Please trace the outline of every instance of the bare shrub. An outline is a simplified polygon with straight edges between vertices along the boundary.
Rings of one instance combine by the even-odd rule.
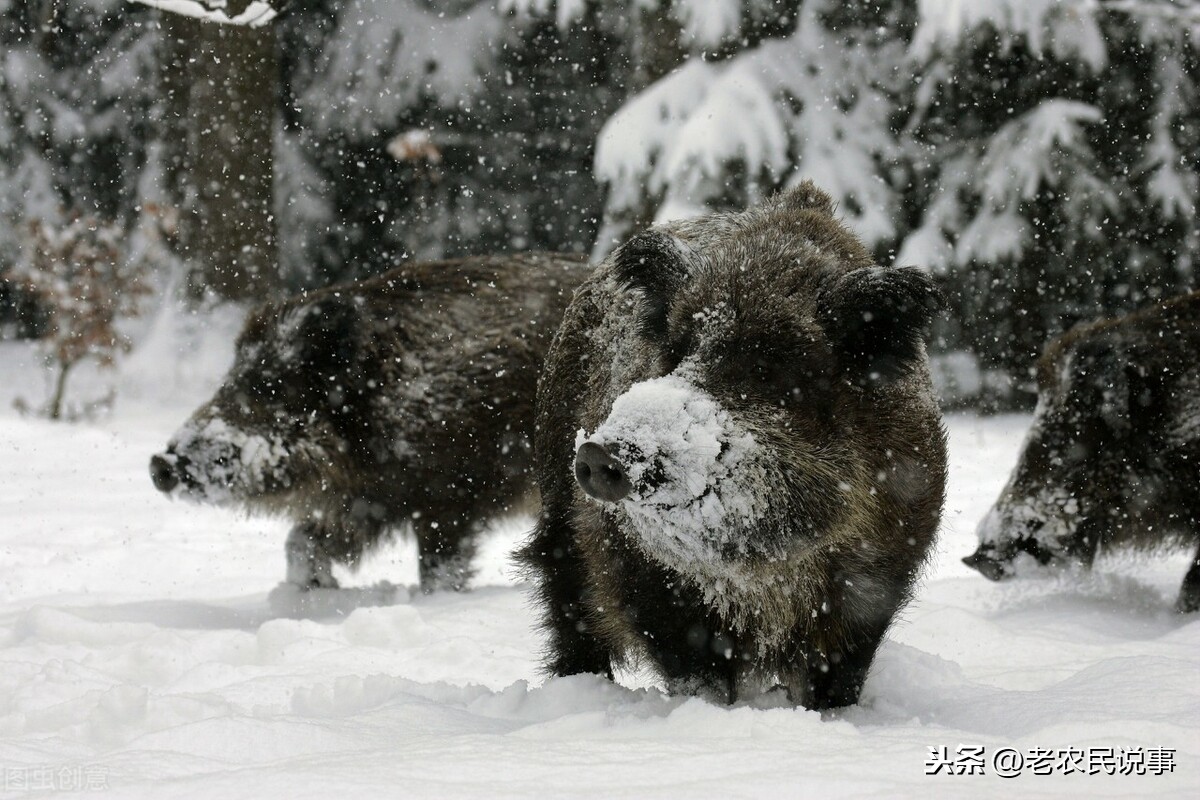
[[[39,344],[49,366],[56,371],[51,396],[43,407],[34,409],[19,399],[17,408],[54,419],[63,418],[68,376],[79,363],[92,359],[104,368],[113,366],[119,356],[131,348],[130,338],[120,329],[121,321],[139,316],[151,288],[148,278],[157,248],[133,247],[134,235],[119,223],[79,213],[60,225],[33,219],[27,228],[26,261],[14,270],[13,281],[35,296],[48,317],[48,327]],[[157,207],[145,208],[154,223],[146,229],[154,239],[169,232],[169,217]],[[83,405],[66,416],[82,416],[112,402],[112,392],[106,397]]]

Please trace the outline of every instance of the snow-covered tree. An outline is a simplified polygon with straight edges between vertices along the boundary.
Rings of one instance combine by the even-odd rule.
[[[765,36],[739,39],[749,9],[771,5],[742,2],[698,4],[609,0],[605,8],[651,8],[678,21],[682,65],[636,94],[607,122],[598,142],[595,172],[608,189],[605,225],[596,247],[603,254],[633,228],[652,221],[747,205],[762,195],[810,177],[831,191],[845,219],[876,249],[881,260],[923,266],[939,276],[951,299],[950,317],[939,330],[945,348],[970,350],[1022,379],[1046,339],[1077,320],[1126,310],[1153,297],[1178,291],[1192,280],[1200,167],[1200,118],[1196,114],[1200,4],[1171,0],[1139,3],[1095,0],[922,0],[918,3],[805,0],[796,9],[773,7],[776,23]],[[564,9],[530,0],[530,7]]]
[[[240,19],[242,6],[267,14],[263,3],[198,3],[186,0],[156,3],[171,10],[158,18],[164,34],[157,54],[163,111],[158,120],[158,131],[167,153],[167,172],[173,195],[181,211],[180,250],[189,265],[189,288],[193,296],[212,294],[227,300],[263,299],[278,289],[280,269],[274,199],[274,146],[281,102],[280,80],[275,25],[223,25],[210,14],[188,13],[201,4]]]
[[[898,198],[888,176],[900,153],[892,125],[905,50],[903,41],[878,37],[873,30],[882,20],[903,29],[903,13],[887,11],[865,28],[833,0],[810,0],[799,7],[788,37],[760,39],[756,45],[719,60],[694,55],[682,66],[632,99],[606,124],[597,147],[596,175],[609,186],[606,228],[596,247],[602,252],[612,247],[641,216],[648,198],[658,220],[696,214],[708,209],[743,207],[780,188],[811,177],[831,193],[850,222],[872,246],[894,237]],[[738,13],[717,14],[717,5],[681,4],[691,16],[696,43],[724,42],[740,32]],[[709,15],[704,25],[697,23],[701,7]]]
[[[55,225],[83,211],[127,223],[148,202],[180,208],[183,253],[221,267],[250,294],[278,280],[290,290],[382,271],[404,256],[432,257],[522,249],[607,250],[632,230],[657,220],[746,205],[808,177],[823,185],[881,261],[920,265],[936,274],[952,302],[937,345],[970,352],[1021,379],[1046,338],[1078,319],[1122,311],[1193,282],[1200,199],[1200,58],[1200,0],[351,0],[93,0],[17,3],[0,1],[0,273],[22,261],[21,229],[30,216]],[[241,35],[269,37],[240,62],[231,55]]]
[[[71,216],[86,213],[131,225],[147,187],[143,179],[156,94],[154,59],[156,33],[145,24],[150,12],[130,8],[120,0],[83,0],[79,2],[0,2],[0,283],[15,269],[31,262],[26,232],[31,224],[58,225]]]
[[[921,0],[921,21],[909,51],[922,76],[905,129],[913,180],[906,200],[916,223],[899,244],[899,260],[924,265],[943,276],[957,319],[946,331],[950,346],[972,349],[1023,380],[1046,339],[1079,320],[1128,310],[1160,295],[1174,293],[1191,283],[1197,242],[1196,209],[1200,196],[1200,122],[1195,115],[1198,70],[1196,26],[1167,21],[1165,4],[1098,3],[1091,0]]]
[[[603,195],[591,177],[592,150],[599,127],[624,96],[619,90],[627,70],[623,44],[607,27],[589,22],[595,11],[581,7],[568,33],[552,20],[493,0],[457,0],[453,2],[356,0],[337,7],[333,27],[324,32],[319,55],[293,73],[294,119],[304,157],[314,164],[325,185],[331,222],[316,266],[319,280],[360,276],[388,268],[404,255],[432,258],[470,253],[534,249],[587,250],[594,237]],[[285,25],[307,12],[293,4],[279,19]]]
[[[264,25],[273,20],[278,14],[278,8],[285,3],[264,0],[136,0],[136,1],[162,10],[211,22],[256,27]]]

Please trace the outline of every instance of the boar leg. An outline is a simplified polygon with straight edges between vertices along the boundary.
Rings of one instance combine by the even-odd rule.
[[[684,619],[685,625],[676,630],[667,631],[666,641],[660,641],[661,628],[655,632],[656,636],[647,646],[651,656],[659,663],[670,693],[697,695],[717,703],[733,703],[737,698],[738,673],[741,657],[733,639],[719,632],[710,631],[701,623],[686,624]]]
[[[558,676],[591,673],[613,678],[611,653],[590,630],[586,612],[586,573],[581,556],[575,544],[573,527],[565,520],[568,515],[544,509],[530,540],[518,554],[518,558],[536,580],[540,605],[545,611],[543,623],[550,640],[547,648],[546,669],[549,674]]]
[[[464,591],[472,575],[471,560],[475,551],[475,540],[481,526],[452,517],[437,519],[423,517],[413,522],[417,540],[419,559],[419,578],[421,591],[426,594],[441,590]]]
[[[313,520],[306,520],[293,527],[289,534],[285,547],[287,561],[287,582],[305,589],[316,588],[338,588],[338,583],[331,573],[332,560],[326,548],[322,546],[327,538],[321,525]]]
[[[898,611],[907,600],[912,574],[902,569],[902,565],[856,564],[847,566],[835,573],[824,594],[821,611],[831,616],[820,621],[819,630],[828,633],[819,641],[812,641],[812,631],[796,631],[795,651],[800,654],[807,670],[805,706],[815,710],[831,709],[856,704],[878,648]]]
[[[1198,546],[1191,565],[1184,578],[1180,593],[1175,608],[1179,613],[1188,613],[1200,611],[1200,546]]]
[[[885,625],[851,633],[848,641],[838,648],[829,652],[820,652],[812,648],[807,649],[805,657],[807,669],[807,691],[803,703],[808,709],[821,710],[853,705],[858,702],[861,690],[887,626]]]

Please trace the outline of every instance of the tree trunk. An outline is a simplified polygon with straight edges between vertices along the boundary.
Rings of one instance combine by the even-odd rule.
[[[273,138],[278,100],[279,77],[274,26],[253,28],[205,22],[166,12],[161,18],[168,36],[162,66],[166,105],[164,133],[172,191],[181,209],[179,239],[182,256],[190,262],[189,290],[195,298],[209,291],[228,300],[261,299],[270,295],[279,283],[276,225],[273,213]]]
[[[75,362],[70,360],[69,362],[60,362],[60,369],[57,376],[54,391],[49,405],[48,415],[51,420],[59,420],[61,417],[62,405],[68,373]]]

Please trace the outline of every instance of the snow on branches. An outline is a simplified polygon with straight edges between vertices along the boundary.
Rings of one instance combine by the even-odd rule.
[[[330,42],[318,65],[318,77],[302,98],[302,107],[311,113],[316,130],[326,133],[333,130],[351,131],[365,137],[377,134],[425,98],[445,108],[467,101],[480,90],[476,60],[497,49],[504,31],[503,20],[489,3],[479,4],[456,16],[433,10],[417,0],[353,0],[342,11],[339,35]]]
[[[1097,16],[1098,7],[1095,0],[919,0],[920,23],[912,45],[913,54],[919,59],[929,58],[937,48],[952,48],[971,30],[987,25],[1002,33],[1007,46],[1019,38],[1036,54],[1048,54],[1059,60],[1078,58],[1095,70],[1103,69],[1107,60],[1105,41]]]
[[[281,7],[286,4],[286,0],[221,0],[133,0],[159,9],[212,22],[253,27],[258,27],[271,21],[277,16]]]
[[[1099,180],[1089,166],[1096,160],[1087,143],[1085,127],[1102,121],[1102,112],[1091,104],[1051,98],[1005,125],[987,140],[962,142],[958,153],[944,161],[935,181],[937,188],[925,211],[921,226],[906,238],[898,256],[899,263],[917,263],[940,272],[975,261],[994,262],[1020,257],[1033,238],[1033,229],[1022,213],[1022,207],[1047,190],[1055,190],[1082,210],[1088,205],[1087,221],[1093,228],[1105,214],[1117,211],[1118,200],[1111,187]],[[946,237],[953,230],[957,239],[952,243]]]
[[[628,102],[604,127],[596,147],[595,173],[610,189],[608,216],[619,217],[650,197],[658,220],[694,215],[718,206],[733,193],[735,207],[756,201],[774,189],[811,178],[832,195],[846,221],[872,246],[894,235],[896,197],[883,172],[899,153],[888,119],[896,111],[888,93],[905,50],[898,43],[873,44],[857,37],[833,35],[820,20],[827,4],[822,1],[804,4],[794,34],[784,39],[769,39],[733,58],[716,63],[693,59]]]

